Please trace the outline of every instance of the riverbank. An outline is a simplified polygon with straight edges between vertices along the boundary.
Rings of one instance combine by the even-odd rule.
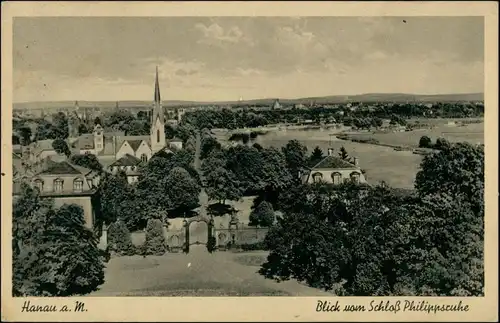
[[[423,155],[427,155],[432,153],[436,151],[435,149],[425,148],[415,148],[407,146],[401,145],[397,145],[379,142],[377,139],[371,138],[356,138],[355,135],[341,134],[337,134],[339,135],[335,135],[336,138],[341,140],[354,142],[358,143],[374,145],[379,146],[392,148],[396,151],[410,151],[414,154]]]

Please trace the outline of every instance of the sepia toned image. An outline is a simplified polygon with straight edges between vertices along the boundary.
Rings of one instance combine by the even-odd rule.
[[[88,302],[112,302],[127,312],[134,298],[144,302],[180,302],[186,297],[223,300],[228,297],[260,299],[265,303],[310,297],[310,313],[349,312],[426,313],[419,319],[430,320],[437,313],[472,311],[467,299],[484,299],[487,294],[485,252],[486,210],[485,146],[487,111],[499,109],[486,99],[486,17],[479,15],[334,15],[297,14],[284,15],[115,15],[18,16],[12,18],[12,114],[7,117],[12,131],[3,135],[2,173],[12,189],[6,197],[2,183],[2,202],[13,206],[1,220],[12,225],[1,249],[9,248],[10,291],[1,293],[17,301],[17,313],[65,312],[91,312]],[[73,297],[75,301],[51,306],[54,297]],[[372,297],[363,302],[341,302],[352,297]]]

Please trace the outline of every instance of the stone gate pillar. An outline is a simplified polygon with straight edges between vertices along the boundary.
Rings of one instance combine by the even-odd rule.
[[[99,239],[99,241],[98,248],[102,250],[106,250],[107,246],[107,232],[108,228],[107,226],[103,224],[102,226],[102,230],[101,235]]]

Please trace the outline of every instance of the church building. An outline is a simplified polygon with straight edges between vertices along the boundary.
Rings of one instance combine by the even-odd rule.
[[[109,165],[119,160],[125,156],[132,156],[144,162],[146,162],[156,153],[162,150],[171,151],[170,148],[179,149],[179,144],[177,141],[173,142],[167,142],[165,138],[165,119],[164,112],[161,101],[160,89],[158,77],[158,68],[156,68],[156,73],[154,95],[154,100],[151,113],[151,127],[149,135],[141,136],[127,136],[122,132],[105,132],[102,125],[97,124],[94,128],[93,133],[83,134],[70,142],[70,149],[75,153],[83,154],[87,153],[96,155],[103,165]]]

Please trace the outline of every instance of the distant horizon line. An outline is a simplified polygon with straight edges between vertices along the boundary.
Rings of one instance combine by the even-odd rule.
[[[282,97],[266,97],[245,99],[244,97],[242,101],[273,100],[299,100],[323,98],[334,97],[351,97],[371,95],[395,95],[418,96],[438,96],[461,95],[484,95],[484,91],[480,92],[465,92],[443,93],[413,93],[391,92],[370,92],[354,94],[333,94],[329,95],[307,96],[290,98]],[[102,100],[73,99],[75,100],[46,100],[24,101],[11,102],[14,104],[19,104],[51,102],[132,102],[136,101],[143,102],[148,102],[151,100],[141,99],[115,100],[110,99]],[[161,102],[195,102],[212,103],[235,102],[239,102],[239,99],[229,100],[212,100],[208,101],[198,100],[176,99],[171,99],[169,100],[161,100]]]

